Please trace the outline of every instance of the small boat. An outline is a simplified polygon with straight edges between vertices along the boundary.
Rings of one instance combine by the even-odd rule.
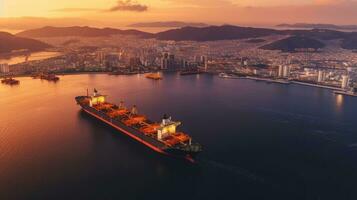
[[[150,79],[157,80],[162,80],[163,79],[161,75],[158,73],[148,73],[150,74],[146,74],[145,77]]]
[[[247,77],[242,76],[232,75],[224,73],[220,73],[218,76],[221,78],[228,79],[243,79]]]

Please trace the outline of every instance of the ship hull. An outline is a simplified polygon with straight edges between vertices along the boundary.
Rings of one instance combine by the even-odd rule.
[[[164,143],[157,140],[151,137],[147,136],[135,129],[124,124],[117,120],[112,119],[103,113],[87,105],[83,105],[79,104],[84,112],[108,125],[124,134],[146,146],[151,149],[161,154],[180,158],[184,158],[194,163],[194,159],[198,152],[189,152],[181,149],[168,147]]]

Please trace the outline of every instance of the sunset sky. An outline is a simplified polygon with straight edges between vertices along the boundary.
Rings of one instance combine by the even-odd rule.
[[[30,26],[51,25],[55,24],[64,26],[69,25],[117,26],[121,26],[135,22],[158,21],[167,21],[176,20],[192,22],[202,22],[214,24],[221,24],[226,23],[248,25],[260,24],[261,25],[268,24],[305,22],[316,23],[357,24],[357,0],[49,0],[0,0],[0,28],[21,28],[18,26]]]

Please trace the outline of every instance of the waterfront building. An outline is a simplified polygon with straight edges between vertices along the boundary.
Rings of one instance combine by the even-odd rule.
[[[162,58],[161,61],[161,70],[164,70],[168,69],[168,59],[164,58]]]
[[[318,83],[323,82],[325,81],[325,72],[321,70],[319,70],[318,73],[318,81],[316,82],[320,82]]]
[[[161,59],[161,69],[164,70],[175,70],[177,65],[176,66],[176,62],[174,54],[164,53],[162,58]]]
[[[284,65],[279,65],[278,72],[278,77],[285,78],[289,77],[290,73],[290,66],[286,65],[282,66]]]
[[[6,63],[2,64],[0,64],[0,73],[4,73],[5,74],[10,72],[10,69],[8,64]]]
[[[201,61],[202,66],[205,66],[207,61],[207,60],[206,56],[201,56],[200,63]]]
[[[283,73],[284,69],[283,71],[283,66],[281,65],[279,65],[278,72],[278,77],[283,77]]]
[[[341,86],[342,89],[347,89],[348,87],[348,81],[349,83],[348,76],[346,75],[342,75],[342,79]]]
[[[97,61],[101,64],[104,64],[105,62],[105,56],[106,56],[105,52],[101,51],[97,51],[99,52],[96,52],[96,57]]]
[[[130,70],[133,71],[137,69],[139,69],[142,64],[141,60],[139,59],[141,58],[136,57],[132,57],[129,62]]]
[[[285,77],[285,78],[289,77],[290,73],[290,66],[286,65],[283,67],[283,77]]]
[[[161,59],[161,68],[162,70],[166,70],[171,69],[174,62],[174,55],[168,54],[170,53],[165,52],[164,54],[163,52],[163,55]]]

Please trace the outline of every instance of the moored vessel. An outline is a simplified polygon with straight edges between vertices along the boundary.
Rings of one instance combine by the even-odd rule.
[[[177,127],[182,123],[174,121],[165,114],[161,123],[157,123],[153,122],[143,115],[139,114],[136,106],[133,106],[131,110],[130,110],[125,107],[123,102],[120,102],[119,106],[106,101],[106,95],[101,95],[95,90],[93,95],[79,96],[75,98],[76,102],[80,105],[85,112],[94,117],[127,135],[157,152],[167,155],[184,158],[193,162],[196,155],[202,151],[201,145],[193,142],[192,138],[188,134],[178,131]]]
[[[56,82],[59,81],[60,78],[54,74],[44,74],[40,76],[40,79],[44,79],[44,80]]]
[[[357,97],[357,88],[353,88],[350,90],[344,90],[340,91],[338,90],[334,91],[334,94],[344,95],[348,96]]]
[[[9,85],[17,85],[21,82],[20,81],[12,78],[3,78],[5,79],[1,80],[1,83]]]
[[[188,70],[180,71],[180,75],[183,76],[188,75],[192,75],[201,74],[202,72],[198,69],[196,70]]]

